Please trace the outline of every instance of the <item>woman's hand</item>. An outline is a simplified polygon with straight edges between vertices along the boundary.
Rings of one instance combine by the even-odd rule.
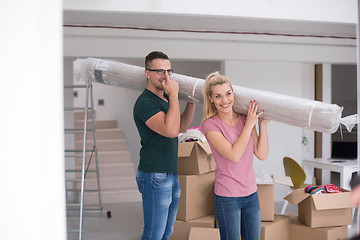
[[[248,108],[247,118],[246,119],[245,126],[247,126],[253,128],[255,126],[257,121],[264,111],[262,111],[258,113],[257,112],[259,104],[259,103],[254,100],[255,101],[251,101]]]

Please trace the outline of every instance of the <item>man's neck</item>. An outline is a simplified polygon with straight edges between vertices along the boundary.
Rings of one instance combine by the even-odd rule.
[[[150,91],[156,95],[160,98],[166,101],[167,101],[167,100],[164,95],[164,90],[159,89],[152,86],[147,85],[146,89],[147,88]]]

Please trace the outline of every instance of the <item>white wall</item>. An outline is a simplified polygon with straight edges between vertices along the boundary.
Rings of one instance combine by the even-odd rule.
[[[16,0],[7,3],[0,10],[1,43],[0,48],[1,56],[0,63],[2,75],[0,91],[0,100],[1,116],[0,121],[1,143],[1,170],[0,179],[2,196],[0,200],[1,211],[0,218],[0,239],[15,240],[21,239],[56,240],[66,240],[64,167],[63,104],[62,34],[62,0],[51,1],[41,0],[28,1],[24,0]]]
[[[301,85],[302,85],[301,94],[302,97],[308,99],[315,99],[315,78],[314,80],[315,73],[315,69],[314,64],[308,64],[304,63],[303,65],[302,63]],[[313,158],[314,156],[314,148],[315,150],[314,141],[314,131],[312,130],[306,129],[302,129],[301,148],[302,149],[301,154],[303,159],[306,158]]]
[[[149,52],[156,49],[160,49],[168,54],[172,59],[183,60],[210,60],[214,61],[225,60],[236,60],[293,62],[332,63],[347,64],[356,62],[356,41],[353,39],[346,39],[298,37],[251,35],[212,34],[180,33],[133,30],[128,30],[93,28],[78,28],[64,27],[64,57],[86,57],[90,56],[94,57],[113,58],[138,58],[142,59]]]
[[[357,4],[356,0],[348,0],[345,2],[341,0],[319,0],[315,1],[309,0],[299,0],[295,1],[281,0],[266,0],[258,1],[236,0],[228,0],[218,1],[214,0],[202,1],[182,0],[184,1],[169,0],[165,1],[141,0],[135,0],[126,2],[115,0],[108,0],[105,4],[96,0],[80,0],[76,1],[70,0],[64,0],[64,9],[74,10],[89,11],[122,12],[156,13],[173,14],[201,15],[220,16],[218,15],[227,16],[278,19],[301,20],[310,20],[336,22],[353,23],[357,23]],[[325,6],[326,11],[323,11]]]

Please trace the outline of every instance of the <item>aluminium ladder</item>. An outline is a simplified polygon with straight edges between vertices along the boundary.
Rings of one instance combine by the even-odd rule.
[[[71,211],[79,211],[79,225],[77,229],[68,229],[68,233],[78,233],[78,239],[82,240],[83,230],[83,218],[85,212],[97,212],[102,216],[103,208],[101,198],[100,179],[99,174],[98,155],[96,142],[95,119],[93,96],[93,86],[91,81],[86,81],[86,85],[68,85],[63,88],[85,88],[85,107],[83,108],[75,107],[63,109],[66,111],[84,110],[84,129],[65,129],[65,134],[83,134],[83,149],[65,149],[65,158],[75,158],[82,157],[82,169],[66,169],[66,173],[72,173],[81,172],[81,179],[76,178],[72,179],[66,179],[66,194],[70,192],[80,193],[80,198],[79,203],[67,203],[67,215]],[[84,192],[89,192],[87,191],[96,192],[98,195],[99,207],[84,207]],[[96,172],[97,188],[95,189],[85,189],[86,174],[89,172]],[[93,147],[90,151],[87,147],[87,132],[93,132]],[[88,113],[90,109],[91,114],[92,128],[88,128]],[[95,159],[95,169],[89,169],[90,164],[93,154]],[[91,154],[90,159],[86,165],[86,153],[90,152]],[[74,187],[75,188],[67,189],[67,183],[72,182]],[[81,182],[81,186],[78,190],[76,186],[76,182]],[[111,212],[107,211],[107,218],[111,217]],[[91,106],[89,108],[89,97]]]

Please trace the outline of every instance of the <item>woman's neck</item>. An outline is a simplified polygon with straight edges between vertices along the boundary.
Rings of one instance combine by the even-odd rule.
[[[225,113],[221,112],[218,112],[217,115],[221,121],[225,122],[227,124],[232,126],[236,126],[238,122],[238,118],[237,114],[233,111]]]

